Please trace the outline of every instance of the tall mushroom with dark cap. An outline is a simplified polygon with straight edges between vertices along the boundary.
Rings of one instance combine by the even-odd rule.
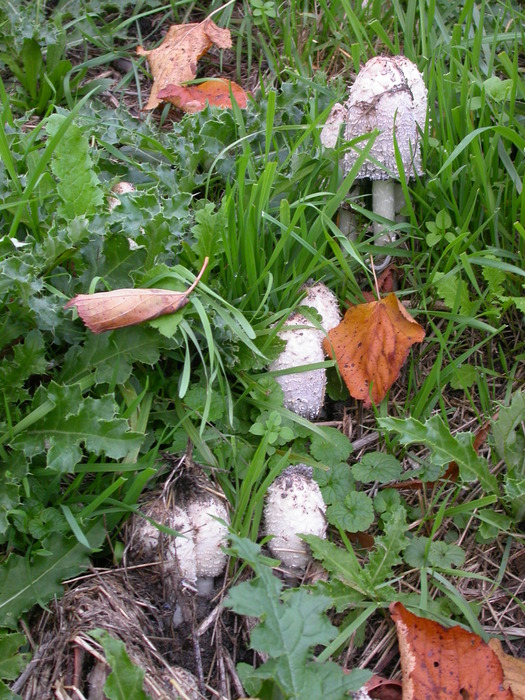
[[[393,222],[396,215],[396,180],[400,178],[396,157],[396,143],[399,152],[406,180],[422,172],[420,149],[420,130],[424,130],[427,107],[427,90],[422,76],[416,66],[404,56],[377,56],[368,61],[359,73],[349,93],[349,98],[344,105],[335,104],[321,133],[321,141],[326,147],[335,148],[340,128],[344,124],[344,140],[348,141],[377,130],[377,135],[367,158],[359,171],[357,178],[369,178],[372,182],[372,204],[374,213]],[[380,222],[373,222],[377,245],[385,245],[394,239]],[[348,149],[343,157],[343,169],[346,176],[360,155],[356,149]]]

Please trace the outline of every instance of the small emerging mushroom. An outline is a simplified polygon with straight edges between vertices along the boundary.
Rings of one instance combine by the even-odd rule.
[[[111,189],[111,192],[118,195],[131,193],[136,191],[135,187],[132,183],[125,181],[121,181],[114,184]],[[120,205],[120,200],[118,197],[110,196],[108,198],[108,208],[110,212],[117,206]]]
[[[319,487],[312,476],[312,468],[302,464],[288,467],[272,484],[266,494],[264,511],[265,535],[274,535],[268,545],[272,554],[292,570],[304,570],[311,559],[306,543],[299,538],[299,534],[311,534],[325,538],[327,523],[325,517],[326,506]]]
[[[202,475],[196,477],[192,470],[177,480],[175,486],[170,485],[142,509],[146,518],[140,515],[133,516],[128,550],[134,561],[159,562],[162,567],[163,574],[171,577],[176,591],[183,582],[194,588],[202,597],[208,597],[213,590],[213,579],[225,569],[227,557],[222,548],[227,544],[229,515],[225,502],[214,490],[212,483]],[[177,538],[163,531],[150,522],[147,518],[178,533]]]
[[[321,133],[321,140],[325,147],[335,148],[340,126],[344,124],[344,140],[348,142],[375,130],[379,131],[367,159],[357,174],[357,179],[370,178],[372,182],[372,199],[373,213],[394,222],[396,214],[396,189],[394,180],[400,177],[396,159],[396,143],[406,179],[422,173],[419,130],[424,130],[427,108],[427,90],[422,76],[416,66],[404,56],[377,56],[368,61],[359,73],[351,88],[347,102],[343,105],[335,104]],[[389,232],[385,232],[382,223],[374,222],[374,230],[377,245],[384,245],[393,240]],[[346,176],[360,155],[355,149],[346,150],[343,160],[343,171]]]
[[[282,353],[269,366],[270,371],[285,370],[324,361],[325,356],[322,344],[326,333],[339,324],[341,317],[338,301],[333,293],[322,283],[317,283],[307,288],[307,294],[301,304],[315,309],[321,317],[322,330],[316,327],[300,313],[294,313],[288,318],[279,334],[280,338],[286,342],[286,346]],[[277,375],[275,378],[283,390],[284,396],[284,406],[297,414],[310,420],[317,418],[323,405],[326,385],[326,370],[322,368],[302,372]]]

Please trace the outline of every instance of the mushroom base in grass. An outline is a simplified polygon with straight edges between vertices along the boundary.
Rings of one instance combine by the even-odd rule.
[[[394,223],[400,206],[396,203],[395,182],[403,177],[407,180],[422,174],[420,147],[420,134],[425,128],[427,105],[427,91],[423,78],[416,65],[403,56],[376,56],[368,61],[359,72],[350,90],[348,99],[343,105],[335,104],[321,133],[321,141],[326,148],[335,148],[341,126],[343,126],[343,141],[348,143],[365,135],[377,132],[368,156],[356,175],[356,179],[369,178],[372,182],[372,202],[374,214]],[[394,240],[394,234],[386,229],[382,222],[374,222],[375,243],[385,245]],[[350,172],[359,156],[358,148],[350,148],[345,151],[342,163],[345,176]],[[361,139],[359,149],[366,145]]]

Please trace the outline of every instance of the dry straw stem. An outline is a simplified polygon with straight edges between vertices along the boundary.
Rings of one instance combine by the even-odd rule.
[[[84,697],[88,687],[89,696],[103,697],[94,693],[102,688],[110,671],[102,648],[88,633],[95,629],[105,630],[115,638],[125,643],[127,652],[132,662],[144,670],[144,689],[153,700],[170,700],[182,697],[188,700],[204,700],[197,688],[197,681],[188,671],[168,664],[151,640],[159,637],[160,620],[158,611],[147,602],[149,590],[142,574],[137,572],[110,572],[98,574],[91,580],[69,590],[62,600],[53,604],[50,611],[43,615],[32,636],[39,647],[27,670],[11,688],[25,700],[56,700],[61,697]]]

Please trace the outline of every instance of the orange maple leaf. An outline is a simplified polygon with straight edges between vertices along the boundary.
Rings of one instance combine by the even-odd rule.
[[[381,300],[354,306],[348,309],[341,323],[330,331],[324,341],[324,348],[327,354],[335,358],[341,374],[352,396],[363,401],[365,407],[371,407],[371,400],[376,404],[382,400],[396,379],[412,345],[423,340],[426,331],[410,316],[393,293]]]
[[[75,306],[81,319],[92,332],[98,333],[137,324],[147,320],[152,320],[162,315],[173,313],[187,304],[189,295],[197,285],[203,274],[209,259],[205,258],[202,268],[192,285],[183,292],[176,292],[165,289],[121,289],[105,292],[77,295],[66,304],[64,308]]]
[[[390,613],[395,624],[399,643],[403,676],[403,700],[448,700],[455,698],[467,697],[473,700],[513,700],[513,693],[503,686],[504,676],[501,663],[490,647],[478,636],[458,626],[446,628],[436,622],[417,616],[410,612],[398,601],[390,605]]]
[[[147,58],[154,81],[149,99],[145,109],[153,109],[161,103],[157,93],[170,84],[179,84],[195,79],[198,59],[207,52],[213,43],[220,48],[228,48],[232,47],[231,36],[229,29],[219,27],[209,18],[200,23],[181,25],[171,25],[161,45],[152,50],[146,50],[141,46],[137,46],[137,53]]]
[[[237,84],[231,81],[222,79],[215,79],[203,82],[199,84],[186,86],[169,84],[157,93],[157,97],[171,103],[186,113],[194,113],[203,110],[208,102],[212,106],[227,108],[232,108],[230,91],[238,105],[242,108],[247,107],[247,96],[244,90]]]

